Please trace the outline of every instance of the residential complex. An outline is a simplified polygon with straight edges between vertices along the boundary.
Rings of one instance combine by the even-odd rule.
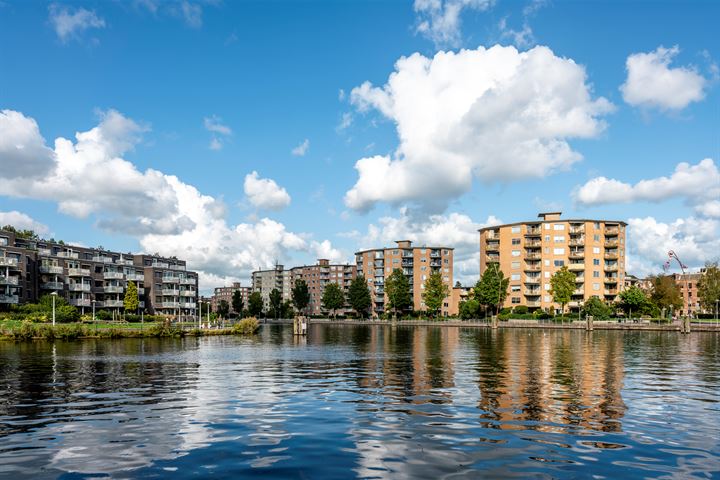
[[[698,294],[698,283],[705,273],[705,268],[701,268],[700,272],[681,274],[673,274],[672,276],[680,291],[683,302],[682,312],[679,312],[680,315],[688,315],[693,317],[700,313],[712,313],[703,311]]]
[[[296,280],[304,280],[308,286],[310,297],[308,308],[309,315],[319,315],[323,313],[322,302],[322,297],[325,286],[331,283],[337,283],[346,295],[352,281],[356,276],[356,266],[348,264],[330,264],[329,260],[325,259],[319,259],[316,265],[297,266],[291,269],[291,289]],[[341,314],[347,312],[341,311],[337,311]]]
[[[244,307],[247,308],[248,304],[249,296],[251,292],[251,287],[242,287],[240,282],[234,282],[231,286],[221,287],[215,287],[213,296],[209,299],[212,311],[216,311],[221,301],[226,301],[232,312],[232,298],[236,290],[240,292]]]
[[[125,292],[129,281],[136,283],[141,309],[148,313],[175,316],[194,315],[197,307],[198,279],[197,273],[186,271],[186,261],[150,255],[122,253],[69,245],[63,243],[36,239],[18,238],[14,232],[0,230],[0,304],[19,304],[37,301],[42,295],[56,293],[84,311],[89,308],[123,309]]]
[[[266,309],[270,307],[269,295],[272,290],[276,289],[281,293],[282,301],[291,300],[291,292],[292,288],[291,279],[291,271],[285,270],[283,265],[276,264],[274,268],[266,270],[260,270],[252,272],[252,292],[259,292],[262,297],[264,306]]]
[[[480,229],[480,275],[484,273],[490,263],[498,263],[504,275],[511,280],[504,307],[523,305],[533,308],[552,309],[560,308],[552,301],[550,279],[556,271],[565,266],[576,275],[576,287],[569,306],[576,309],[585,301],[594,296],[609,302],[615,301],[625,282],[625,267],[626,223],[621,221],[582,219],[561,219],[561,212],[539,213],[539,220],[501,225]]]
[[[370,288],[373,304],[373,313],[378,315],[384,312],[387,299],[384,290],[385,281],[392,273],[394,269],[401,269],[410,282],[414,310],[426,310],[422,297],[424,283],[431,273],[440,272],[444,283],[451,289],[453,282],[453,248],[438,246],[429,246],[413,247],[411,241],[407,240],[396,241],[397,247],[373,249],[356,252],[357,275],[364,275]],[[447,299],[443,304],[442,313],[448,316],[450,303]]]

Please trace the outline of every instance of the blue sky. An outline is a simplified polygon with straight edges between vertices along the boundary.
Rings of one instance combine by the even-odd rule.
[[[125,251],[152,250],[187,258],[191,266],[202,271],[208,287],[236,278],[246,280],[250,271],[278,260],[289,265],[313,261],[320,255],[349,262],[357,248],[389,243],[400,235],[428,243],[449,243],[458,249],[457,276],[466,283],[478,275],[476,228],[494,221],[510,222],[532,218],[543,209],[561,209],[565,216],[616,218],[630,222],[630,272],[644,274],[659,270],[667,248],[676,248],[692,267],[717,258],[720,209],[718,75],[720,6],[713,2],[517,2],[478,0],[363,2],[144,1],[5,2],[0,3],[0,137],[0,165],[7,173],[27,163],[26,173],[0,174],[0,220],[35,227],[47,236]],[[515,63],[518,68],[510,79],[501,76],[482,98],[462,81]],[[438,74],[431,79],[395,62],[418,52]],[[381,89],[398,67],[408,80],[392,90],[354,90],[367,81]],[[97,192],[78,172],[43,181],[80,164],[101,179]],[[58,136],[70,140],[81,153],[65,156],[54,144]],[[372,157],[372,171],[360,179],[356,161]],[[474,116],[443,118],[453,108],[470,108]],[[142,188],[156,185],[163,198],[144,198]],[[437,52],[456,52],[447,62],[432,61]],[[439,164],[467,175],[432,173]],[[548,150],[538,155],[530,142],[538,139]],[[457,93],[446,106],[441,96],[446,89]],[[35,167],[27,151],[48,159]],[[90,140],[75,140],[75,133],[91,131]],[[484,53],[496,45],[500,60]],[[381,157],[391,165],[383,175]],[[544,93],[523,96],[532,87]],[[428,117],[416,130],[414,119]],[[570,112],[579,113],[578,121],[568,120]],[[547,145],[568,147],[565,154]],[[628,60],[635,57],[632,80]],[[356,202],[346,199],[356,189]],[[399,137],[398,128],[413,138]]]

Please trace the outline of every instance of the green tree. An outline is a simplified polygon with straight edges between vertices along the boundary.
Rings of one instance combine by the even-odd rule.
[[[136,284],[132,281],[128,281],[127,287],[124,298],[124,309],[126,313],[136,313],[139,307],[138,290]]]
[[[69,305],[66,299],[58,295],[59,296],[55,296],[55,304],[56,322],[60,323],[77,322],[80,318],[80,314],[77,308],[71,305]],[[43,295],[39,300],[38,306],[36,307],[39,312],[43,314],[49,319],[52,317],[52,309],[53,295]]]
[[[717,262],[716,262],[706,264],[706,268],[699,281],[697,286],[698,292],[698,297],[705,312],[714,312],[718,306],[717,302],[720,300],[720,269]]]
[[[566,265],[561,268],[551,277],[550,282],[551,287],[550,292],[555,303],[559,303],[561,306],[561,314],[564,314],[565,305],[569,302],[575,288],[576,278],[575,274],[568,269]]]
[[[592,316],[596,320],[605,320],[609,319],[613,309],[609,306],[598,297],[591,297],[584,303],[582,311],[583,315]]]
[[[227,318],[229,311],[229,305],[227,301],[225,300],[221,300],[218,305],[217,312],[220,318]]]
[[[297,279],[292,289],[291,295],[293,303],[300,314],[303,314],[309,303],[310,299],[310,295],[308,287],[306,282],[301,279]]]
[[[341,287],[336,283],[330,281],[323,290],[322,299],[323,308],[333,311],[333,318],[336,318],[336,311],[345,305],[345,297]]]
[[[237,315],[241,317],[243,312],[244,304],[241,292],[237,290],[233,292],[231,301],[233,310]]]
[[[365,278],[362,274],[353,279],[348,290],[347,296],[349,305],[354,309],[361,318],[363,318],[372,304],[371,295]]]
[[[254,292],[249,295],[248,301],[248,308],[250,315],[257,318],[262,315],[263,309],[263,300],[260,292]]]
[[[646,308],[649,302],[647,297],[643,291],[636,286],[631,286],[619,294],[621,308],[631,317],[634,310],[637,314],[643,312],[641,311]]]
[[[424,289],[422,293],[422,297],[425,304],[428,309],[433,315],[437,315],[439,312],[445,299],[449,294],[449,288],[442,280],[442,276],[440,272],[434,272],[426,280],[424,284]]]
[[[467,300],[460,303],[459,308],[459,315],[463,320],[476,318],[479,316],[480,304],[478,301],[473,298]]]
[[[271,312],[271,316],[277,319],[281,313],[282,301],[282,295],[278,289],[274,288],[269,295],[269,301],[270,305],[269,305]]]
[[[281,309],[281,317],[284,318],[293,318],[294,316],[294,312],[292,302],[289,300],[287,300],[283,302]]]
[[[385,282],[385,293],[388,298],[388,307],[393,310],[394,315],[406,309],[412,305],[412,300],[410,290],[410,286],[407,278],[401,269],[395,268]]]
[[[0,230],[11,232],[15,234],[17,238],[32,240],[38,240],[39,236],[32,230],[26,229],[18,229],[11,225],[4,225]]]
[[[487,307],[495,306],[497,314],[501,306],[505,301],[509,284],[509,279],[505,277],[498,263],[493,262],[489,264],[483,273],[480,279],[476,284],[474,288],[474,297],[478,302],[478,304]]]
[[[658,275],[651,278],[652,289],[650,299],[659,309],[670,309],[671,307],[675,309],[681,309],[683,305],[683,302],[680,289],[676,283],[674,277],[667,275]]]

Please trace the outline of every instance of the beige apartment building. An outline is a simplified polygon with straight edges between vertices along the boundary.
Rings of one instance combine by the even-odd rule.
[[[410,282],[414,310],[427,310],[422,297],[425,282],[431,273],[440,272],[444,282],[451,291],[453,284],[453,248],[438,246],[412,246],[412,242],[408,240],[396,241],[397,247],[364,250],[356,253],[357,275],[364,275],[371,291],[373,315],[379,315],[384,313],[387,300],[384,290],[385,281],[392,273],[394,269],[401,269]],[[443,303],[442,314],[448,316],[450,303],[449,298]]]
[[[681,274],[673,274],[672,276],[680,291],[681,296],[683,300],[683,308],[679,315],[687,315],[695,318],[699,313],[713,313],[711,312],[705,312],[700,303],[700,299],[698,295],[698,283],[705,272],[705,268],[702,268],[700,272]]]
[[[325,259],[318,259],[318,263],[314,265],[299,266],[291,269],[291,289],[296,280],[304,280],[308,286],[310,297],[308,308],[309,315],[320,315],[324,313],[322,306],[322,297],[325,286],[331,283],[335,283],[339,285],[347,297],[347,292],[352,281],[356,275],[356,266],[348,264],[330,264],[329,260]],[[347,313],[348,309],[344,309],[337,312],[339,314]]]
[[[498,263],[504,275],[510,279],[508,294],[504,306],[509,307],[524,305],[534,309],[559,309],[560,305],[554,303],[550,291],[550,277],[564,265],[576,275],[576,289],[568,307],[575,310],[585,301],[594,296],[609,302],[615,301],[625,282],[626,223],[621,221],[582,219],[561,219],[561,212],[539,213],[537,221],[522,222],[496,226],[480,229],[480,270],[481,276],[490,263]]]
[[[226,301],[230,307],[231,312],[232,310],[232,298],[236,290],[240,292],[244,307],[246,309],[248,305],[249,296],[251,291],[250,287],[242,287],[240,282],[234,282],[231,286],[215,287],[214,293],[210,299],[211,310],[216,312],[221,301]]]
[[[274,268],[266,270],[259,270],[252,272],[252,292],[259,292],[263,300],[264,309],[270,308],[269,294],[273,289],[277,289],[281,293],[282,301],[291,300],[292,283],[291,285],[291,271],[285,270],[283,265],[276,264]]]

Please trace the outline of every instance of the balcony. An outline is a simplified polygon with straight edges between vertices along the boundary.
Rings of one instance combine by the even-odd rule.
[[[540,282],[540,278],[539,276],[537,277],[526,277],[526,280],[525,278],[524,283],[529,284],[539,284]]]
[[[145,288],[137,288],[137,291],[138,295],[144,295],[145,293]]]
[[[123,280],[125,275],[121,272],[115,272],[107,271],[105,272],[104,272],[103,276],[105,280]]]
[[[68,271],[68,275],[72,277],[77,277],[90,276],[90,273],[91,274],[89,269],[75,268],[69,268]]]
[[[5,304],[17,304],[19,303],[19,299],[18,295],[14,295],[0,294],[0,303]]]
[[[18,266],[18,261],[16,258],[6,257],[0,257],[0,267],[8,267],[17,268]]]
[[[618,235],[619,233],[619,228],[615,227],[606,227],[605,230],[605,235]]]
[[[133,266],[134,264],[133,260],[131,259],[130,259],[121,258],[117,260],[116,264],[120,265],[129,266]]]
[[[181,278],[179,283],[182,285],[195,285],[196,283],[196,279],[193,277],[183,277],[185,278]]]
[[[72,298],[68,300],[68,304],[78,307],[90,307],[91,305],[91,300],[89,299],[77,298]]]
[[[42,256],[50,256],[52,255],[52,251],[51,249],[43,248],[39,248],[38,251],[39,255]]]
[[[19,277],[13,276],[0,276],[0,285],[10,285],[17,286],[19,283]]]
[[[41,273],[56,274],[63,274],[64,270],[62,266],[52,265],[40,265],[39,269]]]
[[[80,255],[76,252],[66,251],[62,251],[57,253],[57,256],[61,258],[74,259],[78,259]]]
[[[525,259],[538,259],[538,261],[541,257],[541,254],[538,252],[526,252],[524,256]]]
[[[442,265],[442,263],[438,260],[431,260],[430,265],[432,267],[441,267]]]
[[[431,250],[430,257],[433,258],[440,258],[441,256],[441,252],[438,250],[433,250],[432,252]]]
[[[180,277],[176,276],[163,276],[162,278],[162,282],[165,283],[175,283],[175,284],[179,283],[180,279]]]
[[[500,246],[499,242],[495,241],[491,242],[488,242],[486,245],[486,251],[494,251],[492,252],[499,251]]]
[[[192,302],[183,302],[185,303],[180,303],[180,308],[189,309],[195,309],[196,307],[196,303]]]
[[[129,281],[140,282],[144,282],[144,274],[131,273],[127,273],[129,274],[126,274],[126,279]]]
[[[185,265],[171,264],[170,264],[168,268],[172,270],[180,271],[184,271],[186,270],[186,266]]]
[[[524,266],[524,271],[532,271],[532,272],[541,270],[541,267],[540,262],[534,262],[530,263],[527,263],[525,267]]]
[[[124,307],[124,302],[121,300],[106,300],[103,302],[98,302],[99,306],[101,306],[111,308],[117,308]]]
[[[539,307],[541,306],[541,302],[539,301],[527,301],[526,304],[529,307]]]
[[[404,267],[412,267],[413,265],[413,261],[411,260],[407,260],[403,259],[401,265]]]
[[[604,291],[604,295],[617,295],[619,291],[616,289],[605,289]]]
[[[197,292],[193,290],[180,290],[180,296],[187,297],[195,297]]]
[[[103,290],[106,293],[123,293],[124,291],[124,287],[120,286],[110,285],[109,286],[105,286]]]
[[[485,257],[486,263],[495,263],[499,262],[500,258],[499,256],[495,255],[488,255]]]
[[[585,264],[583,263],[569,263],[568,265],[568,269],[572,271],[584,270],[585,268]]]
[[[90,284],[78,283],[71,283],[69,284],[68,285],[68,290],[74,292],[90,292],[91,290],[91,286]]]
[[[584,295],[584,289],[582,288],[576,288],[572,293],[572,295]]]
[[[170,268],[169,264],[165,262],[156,262],[158,261],[154,262],[150,265],[154,268],[162,268],[166,269]]]
[[[175,289],[161,289],[160,291],[161,295],[166,296],[177,296],[179,295],[180,291]]]
[[[575,280],[576,285],[577,284],[581,284],[584,283],[584,276],[577,276]]]
[[[539,240],[529,240],[524,243],[525,248],[537,248],[541,247],[541,243],[543,243]]]
[[[604,267],[604,271],[617,271],[618,269],[618,265],[616,264],[614,265],[605,265]]]
[[[160,308],[180,308],[180,302],[164,301],[166,302],[160,302],[159,305]]]
[[[112,257],[102,256],[94,256],[93,258],[92,256],[92,261],[98,263],[113,263],[113,261]]]
[[[529,296],[540,296],[541,294],[541,290],[539,289],[528,289],[524,290],[524,295]]]
[[[63,290],[64,286],[65,285],[61,282],[46,282],[41,284],[41,288],[43,289],[52,290]]]
[[[616,252],[610,252],[606,251],[604,257],[604,258],[609,259],[617,259],[618,257],[618,253]]]
[[[584,226],[570,226],[569,229],[569,233],[572,234],[583,234],[585,231]]]
[[[618,277],[605,277],[604,282],[604,283],[609,284],[617,284],[618,282]]]
[[[541,234],[541,229],[538,227],[528,227],[524,235],[527,236],[540,236]]]
[[[584,236],[579,238],[571,238],[568,243],[571,246],[584,246],[585,244],[585,240]]]
[[[584,258],[585,255],[584,250],[571,250],[569,254],[569,258]]]
[[[605,239],[604,244],[605,248],[619,247],[619,243],[617,240],[618,239],[611,240]]]

